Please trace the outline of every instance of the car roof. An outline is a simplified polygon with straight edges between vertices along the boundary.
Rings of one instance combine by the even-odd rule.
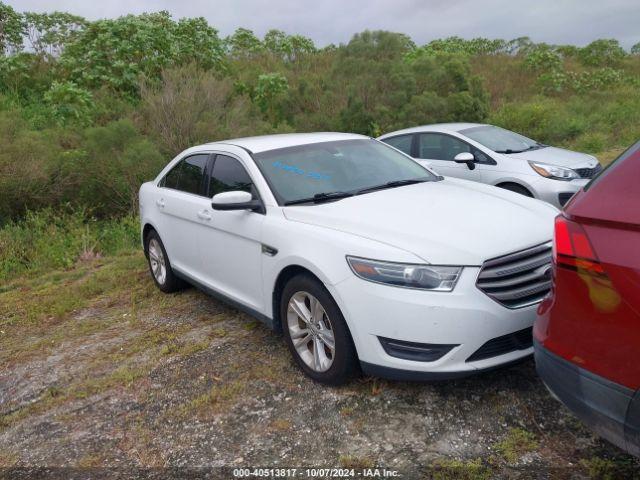
[[[324,142],[355,139],[367,139],[368,137],[362,135],[336,132],[318,132],[316,133],[299,133],[279,134],[249,137],[239,138],[208,143],[208,146],[217,144],[224,145],[234,145],[250,151],[252,153],[258,153],[270,150],[295,146]]]
[[[467,123],[460,122],[456,123],[444,123],[423,125],[387,133],[377,138],[381,139],[402,134],[408,134],[412,133],[433,131],[438,132],[458,132],[470,128],[481,126],[485,126],[488,124],[474,123]]]

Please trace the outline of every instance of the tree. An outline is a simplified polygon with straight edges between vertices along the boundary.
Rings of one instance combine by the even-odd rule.
[[[60,58],[60,64],[70,79],[79,85],[91,88],[98,88],[105,86],[134,95],[138,94],[139,77],[144,76],[157,79],[164,66],[186,64],[192,62],[206,69],[213,68],[223,69],[223,49],[216,30],[208,25],[203,18],[184,20],[175,23],[167,11],[138,16],[129,15],[115,19],[100,20],[91,23],[77,35],[71,43],[66,46]]]
[[[47,55],[52,56],[59,56],[67,43],[69,43],[87,25],[87,21],[81,17],[62,12],[40,13],[28,12],[24,14],[24,20],[26,35],[32,50],[39,56],[43,57]]]
[[[25,33],[25,26],[23,17],[10,6],[0,2],[0,51],[6,55],[22,50],[23,44],[23,36]]]
[[[271,29],[265,35],[263,41],[263,45],[265,49],[274,55],[286,61],[291,62],[295,61],[303,55],[313,53],[317,50],[312,40],[301,35],[296,35],[288,36],[285,32],[275,29]]]
[[[617,40],[611,39],[600,39],[591,43],[580,50],[578,56],[581,62],[587,66],[615,66],[619,64],[622,59],[626,56],[626,52],[624,50],[619,44]]]
[[[246,58],[260,53],[264,50],[264,46],[260,40],[251,30],[243,28],[238,28],[232,35],[225,38],[224,42],[228,52],[233,58]]]

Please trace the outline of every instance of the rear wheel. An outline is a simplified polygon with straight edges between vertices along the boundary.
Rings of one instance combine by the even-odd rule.
[[[498,187],[529,197],[533,197],[533,194],[526,188],[518,184],[512,183],[504,183],[506,184],[502,184],[498,185]]]
[[[340,309],[324,286],[311,275],[301,274],[291,279],[284,288],[281,298],[280,311],[285,339],[295,361],[310,378],[321,383],[337,385],[344,383],[357,372],[357,357],[349,331]]]
[[[159,289],[164,292],[169,293],[177,291],[184,287],[184,282],[173,273],[165,248],[159,236],[156,231],[151,230],[146,238],[146,249],[149,267],[154,282]]]

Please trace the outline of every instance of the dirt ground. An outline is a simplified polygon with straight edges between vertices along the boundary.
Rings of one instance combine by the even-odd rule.
[[[193,289],[167,296],[155,290],[139,252],[112,258],[91,260],[66,271],[17,280],[0,288],[0,477],[26,478],[44,473],[34,467],[68,468],[66,477],[82,473],[155,472],[163,479],[205,472],[212,478],[233,478],[218,467],[382,467],[396,470],[405,478],[640,478],[640,463],[603,440],[597,438],[548,394],[536,375],[532,361],[465,380],[426,384],[402,383],[362,377],[341,388],[330,388],[310,382],[293,364],[282,338],[247,316]]]

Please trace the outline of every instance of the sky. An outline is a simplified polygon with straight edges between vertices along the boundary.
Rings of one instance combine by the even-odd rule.
[[[408,34],[419,46],[433,39],[456,35],[465,38],[481,37],[511,39],[528,35],[533,41],[557,44],[572,44],[582,46],[597,38],[617,38],[626,49],[640,41],[640,0],[363,0],[107,0],[2,0],[17,10],[42,12],[58,10],[73,13],[90,19],[111,18],[127,14],[166,10],[176,18],[202,16],[225,37],[239,27],[249,28],[260,36],[275,27],[290,34],[301,34],[312,38],[318,46],[346,43],[353,34],[368,29],[382,29]]]

